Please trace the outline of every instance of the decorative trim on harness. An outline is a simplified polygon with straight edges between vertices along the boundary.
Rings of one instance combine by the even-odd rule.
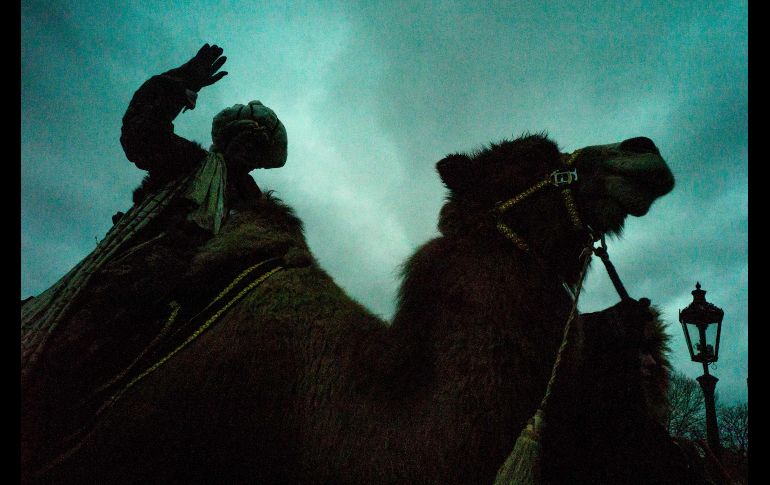
[[[567,170],[557,170],[551,173],[544,179],[508,200],[498,203],[492,211],[497,219],[496,226],[500,233],[515,244],[518,248],[525,252],[531,251],[529,245],[501,219],[502,214],[533,194],[550,186],[561,188],[561,190],[568,216],[574,227],[579,230],[584,228],[577,209],[572,192],[568,186],[578,180],[577,170],[573,166],[574,162],[581,150],[575,150],[565,162]]]
[[[204,320],[202,324],[188,337],[180,344],[161,358],[154,364],[128,382],[122,390],[107,401],[106,405],[111,405],[127,390],[132,387],[142,379],[159,368],[176,354],[197,338],[214,323],[233,305],[254,288],[262,283],[274,274],[283,269],[282,260],[275,258],[257,264],[250,267],[237,276],[206,308],[189,320],[192,323]],[[170,304],[172,311],[171,319],[175,318],[178,311],[179,306],[175,301]],[[236,294],[228,300],[222,300],[227,296]]]
[[[164,353],[159,348],[154,348],[156,344],[162,346],[161,340],[168,336],[171,327],[177,319],[181,308],[175,300],[169,303],[171,313],[164,324],[160,334],[151,342],[129,366],[106,384],[93,393],[88,399],[97,398],[101,393],[114,389],[123,382],[129,381],[104,402],[79,429],[63,439],[69,448],[51,461],[40,473],[44,473],[63,462],[83,445],[92,431],[97,417],[110,408],[131,388],[143,379],[158,369],[215,323],[231,307],[253,289],[284,268],[285,262],[280,258],[273,258],[253,265],[242,272],[201,311],[190,319],[182,328],[197,326],[196,330],[183,341]],[[158,360],[136,376],[130,378],[133,368],[142,361],[153,361],[159,353],[161,356]],[[169,342],[164,343],[169,346]]]
[[[253,289],[284,268],[285,262],[280,258],[273,258],[251,266],[242,272],[201,311],[189,319],[181,328],[196,328],[193,332],[179,344],[173,344],[167,341],[170,331],[180,312],[181,306],[175,301],[169,302],[170,314],[163,326],[161,332],[140,354],[129,366],[103,386],[94,392],[87,400],[98,398],[100,394],[114,389],[124,382],[128,381],[108,398],[101,405],[89,419],[87,423],[64,439],[75,445],[55,459],[49,466],[54,466],[64,460],[81,446],[96,418],[116,403],[126,392],[140,381],[158,369],[208,329],[229,309]],[[137,374],[134,368],[141,362],[151,362],[156,361]],[[174,341],[174,335],[169,338]],[[162,348],[165,344],[166,350]]]

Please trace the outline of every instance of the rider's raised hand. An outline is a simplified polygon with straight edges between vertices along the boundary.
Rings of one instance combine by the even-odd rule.
[[[210,46],[207,42],[198,52],[194,57],[180,67],[171,70],[164,74],[180,79],[183,81],[188,89],[197,92],[203,87],[208,86],[218,81],[228,73],[224,71],[217,72],[227,60],[226,56],[222,56],[223,49],[215,44]]]

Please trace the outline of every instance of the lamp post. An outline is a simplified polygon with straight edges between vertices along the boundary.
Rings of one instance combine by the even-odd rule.
[[[724,311],[705,300],[705,292],[698,281],[695,290],[691,292],[693,296],[693,302],[684,309],[679,311],[679,320],[682,326],[692,361],[702,363],[704,374],[697,378],[704,395],[706,418],[707,441],[715,455],[721,459],[721,450],[716,415],[714,393],[717,378],[708,373],[708,365],[718,360],[719,345],[721,333],[721,327]]]

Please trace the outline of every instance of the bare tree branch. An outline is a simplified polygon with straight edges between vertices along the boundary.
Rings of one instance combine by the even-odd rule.
[[[720,406],[717,411],[719,420],[720,436],[723,447],[744,451],[748,451],[748,404],[744,402],[729,406]]]
[[[673,372],[670,379],[669,396],[669,414],[667,422],[667,427],[671,436],[693,439],[703,439],[705,435],[705,410],[703,394],[697,381],[678,372]]]

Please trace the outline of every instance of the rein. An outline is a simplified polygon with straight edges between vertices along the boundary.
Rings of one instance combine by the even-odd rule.
[[[547,427],[547,415],[549,411],[549,402],[556,388],[563,383],[565,378],[560,376],[560,369],[565,359],[569,360],[565,351],[572,340],[571,336],[574,322],[578,314],[577,310],[578,300],[591,258],[592,253],[598,254],[605,264],[615,287],[623,299],[627,300],[628,296],[607,255],[603,236],[600,248],[595,248],[592,241],[584,248],[579,257],[581,269],[577,282],[572,306],[563,330],[562,340],[556,355],[544,396],[534,414],[528,421],[516,440],[513,450],[496,474],[495,484],[529,484],[542,483],[542,445],[543,435]],[[649,300],[642,298],[640,303],[649,305]]]
[[[551,394],[556,385],[563,355],[571,339],[572,324],[578,314],[577,307],[580,294],[590,261],[592,253],[597,255],[602,260],[616,290],[622,300],[631,300],[620,279],[618,274],[609,258],[606,248],[605,237],[601,236],[601,247],[594,247],[593,240],[584,248],[579,257],[581,264],[581,270],[576,285],[573,301],[570,312],[564,327],[562,340],[555,359],[545,393],[535,414],[528,423],[523,432],[531,436],[539,436],[538,430],[543,428],[545,421],[545,414]],[[650,303],[649,299],[642,298],[638,301],[647,307]]]
[[[547,385],[546,392],[541,402],[536,414],[535,420],[542,419],[542,415],[547,406],[549,398],[554,387],[562,360],[562,356],[570,340],[570,333],[573,322],[578,314],[577,307],[580,294],[590,261],[591,257],[591,253],[595,251],[592,244],[589,244],[582,252],[580,256],[581,262],[581,270],[578,279],[574,298],[569,315],[565,324],[563,334],[562,341],[556,355],[549,381]]]
[[[601,259],[612,282],[615,289],[622,300],[627,300],[631,299],[620,279],[618,274],[614,266],[610,260],[606,248],[606,244],[604,235],[601,236],[601,246],[593,249],[593,252]]]

